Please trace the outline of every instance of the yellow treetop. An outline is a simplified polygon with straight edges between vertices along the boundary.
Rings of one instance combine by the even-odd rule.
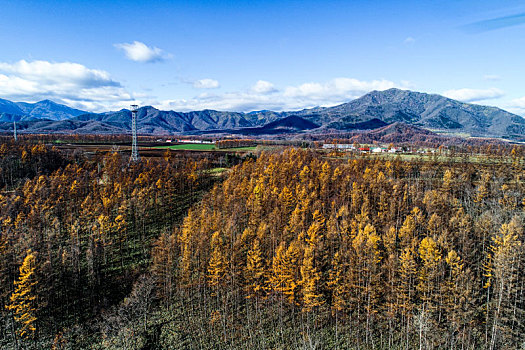
[[[246,275],[246,279],[248,283],[247,290],[248,288],[248,299],[259,295],[265,288],[265,266],[260,246],[259,240],[255,239],[253,243],[252,248],[248,251],[247,258]]]
[[[19,269],[19,278],[14,282],[15,290],[10,296],[9,303],[6,307],[8,310],[13,311],[15,321],[19,324],[18,335],[23,338],[31,338],[34,334],[36,330],[36,311],[35,302],[36,298],[34,288],[37,283],[35,276],[36,259],[31,250],[28,250],[25,258]]]
[[[319,291],[320,274],[317,270],[314,264],[314,260],[313,247],[306,247],[304,251],[303,263],[301,267],[301,274],[302,278],[301,281],[303,300],[303,311],[308,312],[317,307],[321,306],[324,302],[322,295]]]
[[[227,263],[226,258],[224,254],[222,244],[222,240],[218,231],[216,231],[212,237],[211,245],[213,250],[209,261],[208,272],[209,285],[212,287],[218,287],[221,283],[226,274],[227,268]]]

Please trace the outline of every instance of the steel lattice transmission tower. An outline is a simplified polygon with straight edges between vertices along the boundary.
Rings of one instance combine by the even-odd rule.
[[[137,118],[138,105],[131,105],[132,121],[132,145],[130,161],[133,162],[137,162],[139,159],[138,149],[137,142],[137,126],[136,128],[137,120],[136,122]]]

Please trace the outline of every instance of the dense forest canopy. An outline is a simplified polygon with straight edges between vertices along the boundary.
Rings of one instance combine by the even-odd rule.
[[[21,339],[59,333],[63,327],[68,327],[87,319],[124,298],[129,292],[134,281],[148,267],[152,240],[162,232],[171,230],[173,223],[180,219],[187,209],[214,180],[207,170],[210,165],[205,159],[199,160],[182,156],[172,157],[168,152],[164,158],[147,160],[133,165],[114,152],[93,160],[66,155],[40,144],[4,144],[0,146],[1,165],[0,180],[4,190],[0,196],[0,299],[3,304],[0,341],[10,339],[9,330],[15,330]],[[15,290],[24,278],[21,270],[27,263],[31,273],[24,291]],[[31,313],[30,321],[20,322],[24,313]]]
[[[525,299],[524,252],[525,194],[523,149],[495,147],[487,155],[414,157],[407,160],[396,155],[384,158],[288,148],[251,156],[218,177],[212,161],[183,153],[167,152],[164,157],[131,164],[116,152],[92,159],[60,152],[44,145],[22,144],[1,144],[0,249],[0,278],[1,324],[0,344],[7,348],[111,348],[140,349],[293,348],[502,349],[523,347]]]
[[[225,182],[214,187],[204,199],[189,212],[182,226],[171,235],[161,237],[155,249],[153,271],[157,275],[158,293],[168,301],[175,289],[198,290],[216,297],[210,306],[229,326],[223,335],[225,344],[235,343],[237,335],[235,324],[237,303],[259,303],[261,308],[279,304],[279,314],[294,312],[308,314],[303,326],[318,329],[340,327],[340,333],[334,335],[335,346],[345,348],[357,343],[366,348],[418,347],[429,348],[511,348],[523,343],[523,281],[523,248],[524,198],[523,165],[517,156],[511,164],[480,165],[475,163],[403,162],[398,160],[330,159],[316,153],[290,149],[278,154],[265,154],[234,169]]]

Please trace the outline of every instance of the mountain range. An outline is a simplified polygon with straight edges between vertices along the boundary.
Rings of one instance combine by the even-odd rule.
[[[289,112],[260,111],[245,113],[209,110],[186,112],[162,111],[150,106],[143,107],[138,110],[138,132],[142,134],[221,134],[268,135],[277,134],[326,133],[335,132],[340,133],[379,129],[397,123],[401,123],[441,133],[487,137],[504,138],[516,140],[525,140],[525,118],[494,107],[465,103],[437,95],[397,89],[390,89],[383,91],[373,91],[355,100],[333,107],[320,107]],[[18,128],[21,132],[34,133],[95,133],[114,134],[129,133],[131,126],[131,114],[129,110],[101,113],[88,113],[46,100],[32,104],[26,103],[17,103],[0,99],[0,123],[0,131],[7,131],[11,129],[13,120],[18,120]]]

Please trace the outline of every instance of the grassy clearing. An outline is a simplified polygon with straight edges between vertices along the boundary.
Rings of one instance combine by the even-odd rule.
[[[214,168],[207,171],[209,172],[207,173],[215,175],[219,175],[223,173],[228,170],[228,168],[220,167],[216,167],[218,168]]]

